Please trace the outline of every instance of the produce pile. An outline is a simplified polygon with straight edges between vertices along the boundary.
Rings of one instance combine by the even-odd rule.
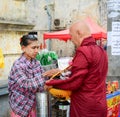
[[[41,65],[45,66],[46,65],[54,64],[55,62],[56,60],[57,62],[58,57],[56,53],[54,51],[42,50],[41,52],[37,54],[36,59],[40,61]]]

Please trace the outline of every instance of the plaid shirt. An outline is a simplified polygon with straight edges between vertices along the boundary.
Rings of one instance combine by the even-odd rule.
[[[31,61],[28,60],[22,55],[19,59],[15,61],[11,69],[11,71],[8,79],[9,79],[8,83],[9,97],[9,101],[11,109],[17,114],[21,116],[22,117],[27,117],[29,113],[35,104],[36,102],[36,97],[35,99],[36,93],[36,92],[40,91],[41,92],[44,90],[43,85],[44,87],[44,82],[45,82],[41,75],[42,72],[43,74],[43,69],[41,67],[39,62],[35,59],[34,59]]]

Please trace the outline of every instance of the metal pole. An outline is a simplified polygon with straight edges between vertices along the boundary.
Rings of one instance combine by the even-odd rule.
[[[50,0],[46,0],[47,4],[46,6],[46,10],[48,17],[48,29],[50,33],[51,30],[52,18],[50,11],[49,4],[50,4]],[[46,41],[47,43],[48,50],[51,50],[51,40],[48,40]]]
[[[120,0],[107,0],[107,29],[108,33],[107,44],[107,50],[109,61],[109,66],[108,79],[113,80],[118,80],[120,81],[119,77],[120,75],[119,68],[120,70],[120,63],[119,65],[120,61]]]

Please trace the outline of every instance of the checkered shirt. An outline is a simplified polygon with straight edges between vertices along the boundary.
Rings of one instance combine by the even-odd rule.
[[[43,73],[43,69],[41,67],[40,62],[35,59],[34,59],[31,61],[28,60],[22,55],[20,58],[15,61],[11,69],[8,79],[8,84],[9,98],[9,102],[10,106],[13,111],[14,112],[22,117],[27,117],[29,113],[35,104],[36,102],[36,92],[41,92],[45,89],[43,87],[45,82],[44,79],[41,74]]]

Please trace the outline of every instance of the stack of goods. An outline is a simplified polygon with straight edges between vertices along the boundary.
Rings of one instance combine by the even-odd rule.
[[[119,82],[116,80],[112,81],[113,82],[109,81],[106,83],[107,87],[106,85],[107,91],[106,93],[109,94],[114,92],[118,90],[119,88]]]
[[[118,91],[119,87],[118,81],[114,81],[110,82],[110,80],[107,84],[107,111],[108,109],[107,117],[120,117],[120,92],[119,89]]]
[[[108,94],[107,97],[107,111],[108,109],[107,117],[120,117],[120,108],[119,110],[120,106],[120,92],[118,91],[115,92],[111,94]]]

